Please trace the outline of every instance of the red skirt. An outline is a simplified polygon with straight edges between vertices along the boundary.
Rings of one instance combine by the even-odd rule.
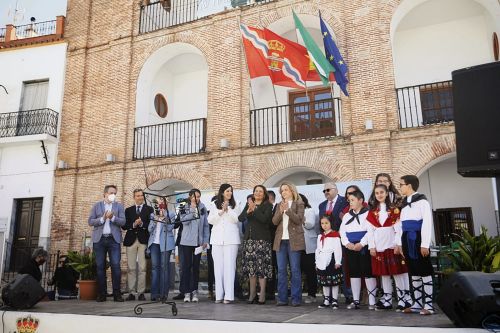
[[[404,258],[400,255],[394,255],[394,249],[387,249],[383,252],[377,252],[375,257],[371,257],[372,270],[372,274],[376,276],[391,275],[395,275],[409,272]]]

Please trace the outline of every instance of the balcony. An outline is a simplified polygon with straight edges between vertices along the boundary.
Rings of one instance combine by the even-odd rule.
[[[0,113],[0,143],[12,143],[26,141],[53,139],[57,138],[58,113],[53,110],[48,108],[7,113]]]
[[[206,118],[202,118],[183,121],[154,125],[138,127],[134,129],[133,159],[140,159],[157,158],[182,155],[195,154],[204,152],[206,148]]]
[[[454,120],[453,107],[452,81],[444,81],[440,82],[432,83],[401,88],[396,89],[397,97],[400,128],[411,128],[452,122]]]
[[[40,43],[57,41],[63,39],[65,16],[57,16],[56,20],[54,20],[36,23],[32,23],[25,25],[16,26],[9,24],[4,28],[0,28],[0,48],[6,48]]]
[[[308,102],[277,106],[251,110],[250,113],[250,141],[252,146],[263,146],[290,142],[329,138],[341,135],[341,118],[340,120],[341,100],[338,98],[329,98]]]
[[[200,0],[162,0],[151,3],[147,3],[148,1],[143,2],[148,4],[142,4],[140,10],[140,16],[139,33],[142,34],[195,21],[204,16],[206,16],[198,11]],[[267,3],[274,0],[263,0],[259,1],[255,0],[231,0],[232,7],[228,8],[229,9],[238,7],[247,6],[257,3]]]

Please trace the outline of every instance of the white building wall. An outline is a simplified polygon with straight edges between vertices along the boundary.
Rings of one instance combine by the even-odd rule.
[[[491,29],[487,24],[487,18],[483,15],[476,16],[405,30],[398,30],[395,35],[393,47],[395,82],[397,88],[441,81],[451,80],[451,71],[493,61],[491,42],[492,34]]]
[[[0,51],[0,64],[2,64],[2,72],[0,75],[0,84],[4,85],[8,91],[8,95],[0,90],[0,113],[15,112],[19,110],[22,92],[23,82],[28,81],[45,79],[49,79],[49,88],[47,102],[47,107],[52,109],[57,112],[60,112],[62,107],[62,94],[64,82],[64,76],[67,43],[60,43],[51,45],[7,50]]]
[[[490,235],[498,235],[495,214],[495,204],[492,183],[490,178],[466,178],[461,176],[457,173],[456,156],[436,164],[419,176],[420,184],[419,192],[425,194],[429,200],[433,210],[441,208],[448,208],[471,207],[475,234],[479,234],[483,224],[487,229]]]
[[[57,139],[44,140],[48,156],[48,164],[46,164],[42,154],[41,143],[38,136],[26,141],[28,136],[0,140],[0,220],[6,220],[6,235],[11,235],[15,223],[14,208],[15,199],[34,198],[43,198],[39,245],[47,247],[49,242],[52,210],[54,179],[54,171],[56,167],[57,145]],[[0,83],[8,89],[8,95],[0,90],[0,113],[18,111],[21,99],[23,82],[44,79],[49,79],[47,107],[60,114],[62,106],[67,43],[51,44],[33,47],[7,50],[0,51],[0,62],[4,71],[0,77]],[[60,127],[60,115],[57,126]]]

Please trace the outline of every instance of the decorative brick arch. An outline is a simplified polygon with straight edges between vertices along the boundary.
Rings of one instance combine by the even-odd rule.
[[[407,155],[399,162],[395,161],[396,166],[394,170],[394,178],[398,180],[400,176],[407,174],[413,174],[415,175],[420,174],[435,160],[443,156],[456,152],[456,144],[454,134],[441,136],[431,140],[418,144],[418,146],[409,150]]]
[[[259,164],[254,170],[249,178],[244,182],[248,185],[262,184],[273,175],[282,170],[295,167],[306,167],[315,170],[336,181],[354,179],[354,168],[350,167],[343,161],[333,156],[329,156],[318,150],[310,150],[306,151],[282,152],[284,153],[270,155],[263,157]]]
[[[152,184],[160,180],[165,179],[175,179],[180,180],[193,185],[193,187],[201,189],[211,189],[212,187],[210,181],[195,169],[177,164],[175,165],[162,165],[149,168],[147,172],[147,180],[148,184]],[[142,180],[138,182],[138,186],[144,186],[146,185]]]

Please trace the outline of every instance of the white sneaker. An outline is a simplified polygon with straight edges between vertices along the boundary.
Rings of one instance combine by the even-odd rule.
[[[184,297],[184,302],[187,303],[191,302],[191,295],[188,293],[186,293]]]
[[[191,301],[194,302],[198,303],[199,302],[198,295],[198,291],[194,291],[193,290],[192,295]]]

